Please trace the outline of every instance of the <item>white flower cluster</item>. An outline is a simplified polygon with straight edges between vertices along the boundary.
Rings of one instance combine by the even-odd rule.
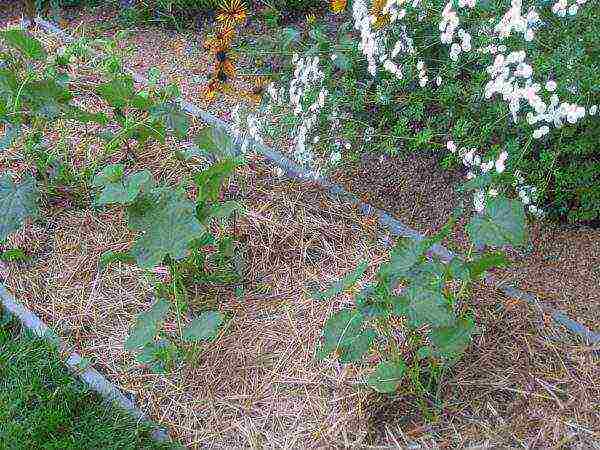
[[[263,141],[260,132],[263,126],[262,119],[255,115],[251,114],[247,114],[245,118],[242,117],[239,105],[237,105],[232,109],[230,130],[232,134],[241,147],[241,153],[245,155],[248,151],[252,141],[262,143]]]
[[[517,115],[521,107],[521,100],[526,99],[534,109],[542,103],[541,99],[537,94],[540,88],[538,84],[534,84],[531,79],[533,72],[533,68],[525,62],[526,55],[524,50],[511,52],[506,56],[501,53],[497,54],[492,65],[486,69],[492,79],[486,84],[484,94],[486,99],[490,99],[496,94],[501,94],[504,100],[508,102],[509,106],[514,122],[517,123]],[[525,81],[522,87],[519,83],[519,77]]]
[[[474,178],[479,174],[484,174],[489,172],[494,169],[496,173],[501,174],[506,170],[506,162],[509,156],[506,151],[502,151],[497,159],[483,161],[481,156],[477,154],[476,149],[458,148],[451,139],[446,145],[447,149],[461,158],[464,165],[469,168],[467,175],[468,181]],[[518,170],[515,173],[515,181],[513,184],[522,203],[528,208],[529,212],[538,217],[543,217],[544,211],[534,204],[538,199],[537,191],[535,187],[529,186],[524,184],[524,179]],[[480,213],[484,211],[487,197],[494,197],[498,195],[498,189],[491,186],[486,191],[479,189],[474,192],[473,199],[473,206],[476,212]]]
[[[361,34],[361,40],[359,47],[366,58],[369,72],[374,78],[377,74],[378,64],[381,64],[384,70],[396,76],[397,78],[402,79],[403,75],[402,69],[394,60],[401,52],[412,54],[416,53],[412,38],[408,35],[406,25],[399,25],[397,29],[398,39],[392,48],[391,52],[388,53],[386,43],[383,34],[375,31],[372,26],[376,22],[377,18],[371,14],[364,0],[354,0],[352,8],[354,26]],[[381,14],[387,17],[390,23],[394,23],[404,18],[406,14],[406,9],[400,7],[406,0],[388,0],[382,9]],[[412,0],[412,6],[417,7],[421,0]]]
[[[466,31],[459,27],[460,21],[457,12],[452,9],[453,2],[449,1],[442,11],[441,20],[438,25],[438,28],[441,33],[440,38],[441,42],[450,46],[450,59],[454,61],[458,61],[461,52],[468,52],[472,50],[471,39],[471,35]],[[475,8],[475,0],[459,0],[458,7],[463,7]],[[455,33],[461,41],[460,43],[454,41]]]
[[[455,154],[458,152],[458,156],[461,157],[464,165],[469,168],[467,175],[467,179],[473,179],[479,174],[489,173],[493,168],[498,173],[503,173],[506,167],[505,164],[508,158],[508,153],[505,151],[501,152],[497,160],[493,160],[483,161],[481,156],[477,154],[476,148],[468,149],[464,147],[459,149],[451,139],[446,145],[448,150]],[[473,199],[473,205],[475,210],[479,213],[484,212],[486,195],[494,197],[498,195],[498,190],[490,186],[487,191],[480,189],[475,191]]]
[[[295,115],[301,118],[301,122],[297,129],[294,139],[295,146],[294,153],[295,159],[300,163],[306,165],[312,165],[314,158],[313,154],[310,148],[311,144],[308,138],[309,132],[314,128],[317,123],[319,113],[325,105],[325,100],[328,94],[327,89],[322,85],[324,76],[319,67],[319,57],[313,57],[301,58],[295,53],[292,61],[296,66],[294,71],[294,75],[289,87],[289,95],[290,105]],[[312,91],[319,88],[317,98],[311,104],[306,105],[306,94]],[[268,93],[274,92],[273,88]]]
[[[524,185],[525,181],[519,170],[516,170],[514,174],[515,178],[515,182],[513,184],[521,201],[527,208],[530,213],[539,218],[544,217],[545,213],[542,209],[538,207],[535,203],[538,199],[538,193],[536,187],[527,185]]]
[[[361,36],[361,40],[359,47],[367,60],[369,73],[374,77],[377,72],[377,57],[382,51],[383,45],[381,36],[372,29],[372,25],[374,18],[369,12],[366,2],[363,0],[354,0],[352,6],[352,13],[354,21],[354,28],[359,31]]]
[[[426,68],[424,61],[418,61],[417,63],[417,67],[419,79],[419,84],[422,88],[423,87],[427,84],[428,80]]]
[[[558,0],[552,7],[552,12],[560,17],[566,17],[567,13],[572,16],[575,16],[579,10],[579,8],[587,2],[587,0],[577,0],[569,5],[569,0]]]
[[[525,41],[529,42],[534,39],[534,33],[533,26],[540,21],[539,14],[532,8],[525,17],[522,14],[522,0],[511,0],[511,6],[496,26],[495,29],[501,39],[510,36],[513,31],[523,34]]]

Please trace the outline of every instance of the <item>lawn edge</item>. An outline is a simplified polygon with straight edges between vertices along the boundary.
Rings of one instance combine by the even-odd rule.
[[[85,360],[76,352],[71,352],[68,345],[47,325],[34,313],[14,298],[14,297],[0,281],[0,299],[2,307],[19,321],[21,325],[37,336],[45,339],[57,346],[61,354],[68,354],[67,359],[61,358],[63,362],[72,374],[80,379],[86,386],[100,395],[106,402],[117,405],[140,423],[144,423],[150,426],[152,430],[151,437],[160,443],[171,442],[171,438],[166,430],[154,424],[144,412],[135,406],[134,402],[126,397],[116,385],[111,382],[93,367],[85,367]]]

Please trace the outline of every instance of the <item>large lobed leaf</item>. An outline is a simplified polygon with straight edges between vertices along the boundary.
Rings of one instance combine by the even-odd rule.
[[[421,285],[416,284],[408,287],[403,297],[407,300],[407,306],[406,314],[410,321],[411,325],[418,327],[422,325],[429,325],[435,327],[449,326],[455,323],[455,317],[449,310],[444,296],[437,290],[428,288]]]
[[[359,360],[369,349],[376,335],[372,330],[363,330],[364,317],[356,310],[345,309],[340,311],[329,318],[326,323],[323,332],[323,341],[322,346],[319,352],[319,356],[325,356],[333,352],[337,354],[341,362],[346,363]]]
[[[224,131],[216,127],[207,127],[202,130],[194,140],[196,145],[199,150],[215,156],[217,160],[234,157],[236,154],[235,144],[230,136]]]
[[[524,208],[522,203],[516,200],[511,200],[500,197],[489,199],[484,210],[483,214],[474,216],[467,226],[467,231],[472,242],[477,246],[482,246],[487,245],[496,247],[500,247],[504,245],[524,245],[526,238],[526,220]]]
[[[38,191],[35,180],[31,177],[26,177],[20,184],[16,185],[8,175],[5,175],[0,178],[0,242],[5,240],[10,234],[16,231],[22,226],[25,219],[31,217],[37,213],[37,207]]]
[[[132,174],[125,178],[123,176],[123,166],[119,164],[106,166],[100,173],[96,175],[92,183],[94,187],[103,188],[98,200],[98,205],[117,204],[129,204],[133,202],[142,191],[148,192],[154,185],[151,173],[147,170]]]
[[[223,314],[217,311],[205,311],[197,319],[193,320],[191,324],[184,330],[182,338],[186,341],[193,342],[213,339],[217,334],[219,328],[223,323],[225,318]]]
[[[97,92],[103,99],[107,101],[109,105],[115,108],[123,108],[129,105],[133,99],[135,91],[134,90],[134,83],[132,78],[128,76],[123,76],[112,80],[97,87]]]
[[[435,349],[436,354],[444,358],[452,360],[461,355],[470,344],[475,327],[471,319],[460,319],[454,324],[450,326],[441,327],[433,329],[429,335],[431,342]]]
[[[405,374],[406,370],[406,364],[402,361],[395,362],[389,361],[383,361],[378,364],[375,372],[368,378],[367,384],[379,393],[393,393],[397,389]]]
[[[327,300],[332,298],[355,285],[363,275],[368,265],[367,261],[362,261],[355,269],[347,274],[341,279],[335,282],[323,291],[315,292],[312,297],[317,300]]]
[[[190,123],[186,114],[180,109],[176,103],[172,102],[165,102],[150,108],[150,114],[155,119],[161,120],[165,128],[170,130],[179,138],[183,138],[188,134]]]
[[[151,268],[159,265],[167,255],[176,261],[187,257],[190,241],[199,238],[205,233],[205,228],[198,220],[195,215],[195,204],[186,198],[185,193],[179,190],[161,189],[156,189],[149,195],[144,195],[136,204],[128,208],[128,219],[130,228],[144,232],[142,236],[136,241],[131,250],[131,255],[136,258],[137,264],[143,268]]]

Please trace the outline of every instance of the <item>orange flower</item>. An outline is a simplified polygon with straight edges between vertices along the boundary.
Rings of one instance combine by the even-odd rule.
[[[383,10],[386,4],[386,0],[374,0],[371,9],[371,13],[376,19],[375,23],[373,24],[374,28],[379,28],[385,25],[389,22],[389,14],[383,14]]]
[[[222,61],[216,61],[215,68],[215,77],[220,81],[224,83],[228,82],[231,79],[235,77],[236,73],[235,66],[231,59],[227,58]]]
[[[246,20],[247,14],[247,10],[243,0],[223,0],[219,8],[217,15],[217,21],[228,26],[232,27],[238,24],[242,24]]]
[[[343,12],[346,8],[347,4],[347,0],[331,0],[330,5],[332,12],[337,14]]]
[[[222,86],[220,81],[216,79],[212,79],[202,90],[202,94],[205,100],[210,102],[215,100],[219,92],[222,92]]]
[[[217,27],[216,31],[213,35],[209,36],[205,43],[205,48],[211,49],[225,47],[225,46],[229,47],[233,41],[235,34],[235,29],[230,26],[221,25]]]

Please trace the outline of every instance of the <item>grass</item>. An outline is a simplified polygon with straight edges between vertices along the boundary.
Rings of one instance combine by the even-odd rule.
[[[0,449],[120,449],[167,449],[176,448],[171,444],[160,444],[152,440],[148,425],[140,425],[123,411],[116,409],[104,402],[100,397],[71,375],[61,362],[55,348],[46,341],[22,329],[13,321],[2,320],[0,311]]]

